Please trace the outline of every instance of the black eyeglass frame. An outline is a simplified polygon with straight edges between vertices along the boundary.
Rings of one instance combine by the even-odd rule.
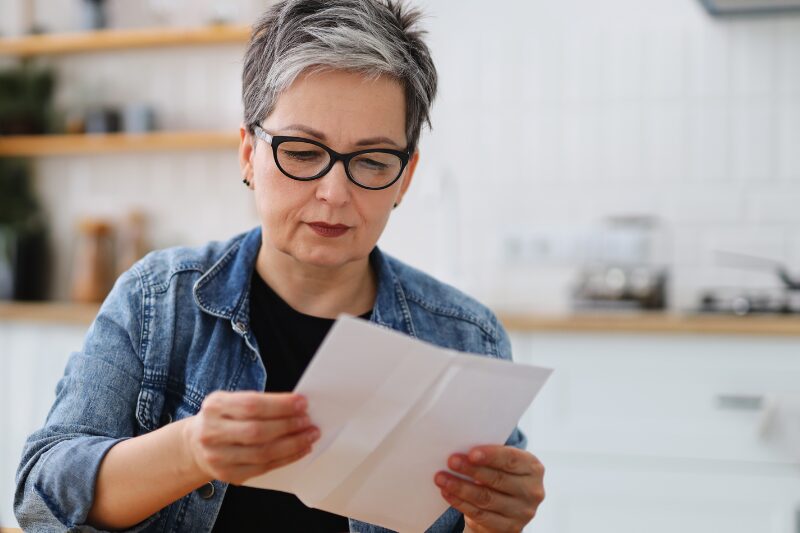
[[[286,136],[274,136],[266,132],[261,126],[256,124],[251,128],[257,137],[271,145],[275,163],[278,168],[285,176],[298,181],[310,181],[321,178],[329,172],[338,161],[342,161],[349,181],[362,188],[369,190],[382,190],[390,187],[396,183],[402,175],[409,161],[411,154],[407,151],[396,150],[383,148],[374,148],[341,154],[320,142],[302,137]],[[277,151],[280,144],[291,141],[308,143],[320,147],[329,154],[330,160],[327,166],[319,173],[310,177],[297,177],[287,172],[280,164]],[[401,167],[396,177],[388,184],[377,187],[369,187],[357,181],[350,173],[349,164],[353,158],[366,153],[377,153],[388,153],[397,156],[401,161]]]

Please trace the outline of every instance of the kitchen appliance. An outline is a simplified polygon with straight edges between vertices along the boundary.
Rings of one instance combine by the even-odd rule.
[[[757,288],[720,287],[705,290],[700,294],[699,312],[733,314],[741,316],[753,314],[800,314],[800,279],[793,276],[785,265],[777,261],[761,257],[726,251],[717,251],[716,255],[719,262],[735,267],[740,268],[772,271],[780,282],[779,287]]]
[[[700,0],[701,2],[711,14],[716,16],[733,15],[760,14],[794,12],[800,12],[800,0]]]
[[[609,216],[594,237],[592,249],[587,262],[580,271],[579,279],[572,295],[572,307],[577,310],[645,309],[650,310],[660,310],[666,307],[668,275],[664,260],[665,237],[663,228],[655,217],[645,215]]]

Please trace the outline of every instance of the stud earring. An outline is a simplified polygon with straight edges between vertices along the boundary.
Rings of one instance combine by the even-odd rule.
[[[245,177],[242,181],[242,183],[246,185],[248,188],[250,185],[250,181],[246,178]]]

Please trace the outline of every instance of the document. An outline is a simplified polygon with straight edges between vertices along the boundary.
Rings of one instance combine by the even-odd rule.
[[[454,453],[466,453],[474,445],[503,444],[550,375],[551,370],[442,348],[345,314],[336,321],[294,390],[308,398],[308,414],[322,434],[311,453],[298,461],[248,480],[245,485],[294,493],[305,505],[403,532],[423,532],[449,507],[433,480],[437,471],[446,470],[448,457]]]

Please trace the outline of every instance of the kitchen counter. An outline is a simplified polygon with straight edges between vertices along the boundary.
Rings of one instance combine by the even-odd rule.
[[[550,315],[538,313],[512,312],[499,311],[498,315],[501,321],[510,332],[533,332],[540,331],[581,332],[691,334],[746,335],[777,335],[800,336],[800,316],[768,315],[737,316],[702,314],[676,314],[660,312],[625,313],[582,313],[558,315]],[[18,321],[63,324],[90,324],[99,310],[99,304],[78,304],[66,302],[33,302],[27,303],[0,303],[0,321]]]
[[[61,324],[84,324],[88,326],[97,314],[99,310],[99,304],[84,304],[69,302],[0,302],[0,321],[14,321]]]
[[[558,315],[549,315],[513,312],[498,312],[498,316],[506,328],[512,332],[556,331],[563,332],[651,333],[682,334],[753,335],[777,335],[800,336],[800,316],[772,315],[758,315],[744,316],[705,314],[677,314],[661,312],[621,313],[585,313]]]

